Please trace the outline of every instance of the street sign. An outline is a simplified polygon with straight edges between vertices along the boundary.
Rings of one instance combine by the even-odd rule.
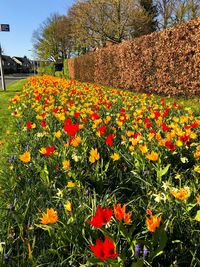
[[[10,25],[8,24],[0,24],[0,31],[10,31]]]

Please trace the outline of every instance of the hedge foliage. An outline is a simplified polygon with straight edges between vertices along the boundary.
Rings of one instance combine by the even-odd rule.
[[[42,75],[47,74],[45,75],[50,75],[54,76],[55,74],[55,64],[54,62],[48,63],[42,62],[41,64],[40,62],[40,67],[38,69],[38,74]]]
[[[64,69],[64,77],[67,79],[69,79],[69,72],[68,63],[68,59],[65,59],[63,63],[64,67],[63,65]]]
[[[110,85],[115,87],[119,87],[139,92],[139,91],[164,95],[174,95],[191,96],[200,94],[200,48],[200,19],[197,19],[181,24],[174,28],[167,29],[161,32],[155,33],[137,38],[132,41],[126,41],[120,44],[108,46],[78,57],[69,60],[69,72],[72,79],[97,83],[104,85]]]

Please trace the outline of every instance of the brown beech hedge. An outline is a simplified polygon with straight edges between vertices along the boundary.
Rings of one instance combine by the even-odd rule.
[[[78,57],[70,59],[68,63],[70,78],[73,79],[128,89],[137,92],[156,93],[162,95],[183,95],[188,97],[196,95],[200,96],[200,19],[195,19],[166,30],[137,38],[131,41],[125,41],[119,44],[111,45]]]

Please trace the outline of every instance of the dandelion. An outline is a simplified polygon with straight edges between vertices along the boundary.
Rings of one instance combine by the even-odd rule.
[[[28,151],[25,152],[21,155],[19,157],[20,160],[25,163],[29,163],[31,160],[30,152]]]

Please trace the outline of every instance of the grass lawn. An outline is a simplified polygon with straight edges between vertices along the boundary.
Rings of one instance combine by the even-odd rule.
[[[5,152],[6,154],[6,141],[8,141],[10,139],[7,130],[8,132],[11,127],[11,121],[12,117],[10,115],[10,110],[8,110],[9,103],[9,99],[13,97],[23,89],[23,85],[25,84],[27,80],[25,79],[17,81],[16,81],[12,83],[7,86],[7,90],[5,91],[0,90],[0,165],[2,164],[2,160],[4,157]]]
[[[4,138],[5,130],[7,130],[9,128],[10,124],[10,112],[8,109],[9,103],[9,99],[13,97],[23,89],[23,86],[27,80],[25,79],[11,83],[10,86],[9,84],[6,91],[0,91],[0,140],[3,136]]]

